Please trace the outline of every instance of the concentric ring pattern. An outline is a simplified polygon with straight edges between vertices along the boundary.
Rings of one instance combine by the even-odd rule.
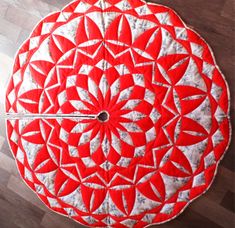
[[[6,112],[10,114],[37,115],[37,118],[8,119],[7,124],[9,142],[23,179],[48,207],[87,226],[112,227],[143,227],[150,224],[166,222],[179,214],[194,199],[206,191],[211,184],[219,162],[229,144],[230,136],[228,87],[214,60],[211,50],[202,38],[184,24],[174,11],[166,7],[137,0],[78,0],[72,2],[61,11],[54,13],[43,19],[17,53],[13,72],[6,95]],[[104,111],[107,117],[105,121],[88,117],[98,115]],[[56,118],[64,114],[74,114],[72,118]],[[47,113],[52,118],[43,118]]]

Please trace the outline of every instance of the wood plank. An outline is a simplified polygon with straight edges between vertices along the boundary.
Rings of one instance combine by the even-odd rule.
[[[46,212],[50,211],[49,210],[37,196],[22,180],[12,175],[11,175],[8,182],[7,187],[9,189],[29,202],[35,206]]]
[[[49,228],[74,228],[85,227],[81,225],[80,224],[75,222],[71,220],[70,219],[58,214],[56,214],[53,212],[50,212],[46,213],[41,222],[42,227]]]
[[[0,153],[0,168],[4,169],[5,170],[11,174],[13,174],[15,176],[19,177],[19,175],[14,159],[1,152]]]

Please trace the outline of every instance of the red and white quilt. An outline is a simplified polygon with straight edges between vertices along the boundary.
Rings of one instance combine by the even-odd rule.
[[[180,214],[189,203],[207,190],[213,181],[218,165],[229,143],[230,136],[228,87],[223,76],[215,62],[211,49],[199,35],[185,25],[172,9],[159,5],[144,2],[140,0],[75,0],[68,5],[60,12],[56,12],[43,19],[36,27],[17,53],[13,73],[6,93],[6,111],[9,116],[7,124],[9,142],[22,177],[27,184],[49,208],[86,226],[107,227],[139,227],[166,222]]]

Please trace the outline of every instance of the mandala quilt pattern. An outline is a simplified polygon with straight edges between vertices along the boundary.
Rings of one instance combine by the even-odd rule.
[[[20,173],[25,182],[49,208],[86,226],[107,227],[139,227],[166,222],[180,214],[189,203],[207,190],[213,181],[218,165],[228,146],[230,138],[229,109],[229,93],[227,84],[215,61],[211,50],[201,37],[185,25],[172,9],[163,6],[136,0],[76,0],[67,5],[62,11],[53,13],[42,20],[36,27],[17,53],[13,73],[8,86],[6,98],[6,111],[9,116],[7,123],[8,139]]]

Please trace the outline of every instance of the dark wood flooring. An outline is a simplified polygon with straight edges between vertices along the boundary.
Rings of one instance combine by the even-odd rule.
[[[154,2],[167,5],[175,9],[185,22],[196,30],[209,43],[213,50],[218,64],[225,75],[230,87],[231,95],[231,115],[233,130],[235,122],[235,77],[234,44],[234,27],[235,15],[234,8],[235,0],[151,0]],[[47,209],[36,196],[20,179],[13,159],[6,141],[5,128],[4,122],[1,118],[0,123],[0,228],[77,228],[82,226],[74,222]],[[194,202],[178,217],[174,220],[160,226],[164,228],[170,227],[175,228],[231,228],[235,227],[235,164],[234,153],[235,155],[235,141],[233,137],[230,147],[219,168],[217,176],[209,191]],[[69,0],[0,0],[0,66],[2,70],[10,75],[9,71],[14,54],[24,39],[28,36],[30,31],[38,20],[52,11],[56,10],[69,2]],[[1,78],[0,83],[0,91],[4,88],[6,81]],[[3,97],[0,97],[0,113],[3,113]],[[1,77],[4,77],[1,72]]]

